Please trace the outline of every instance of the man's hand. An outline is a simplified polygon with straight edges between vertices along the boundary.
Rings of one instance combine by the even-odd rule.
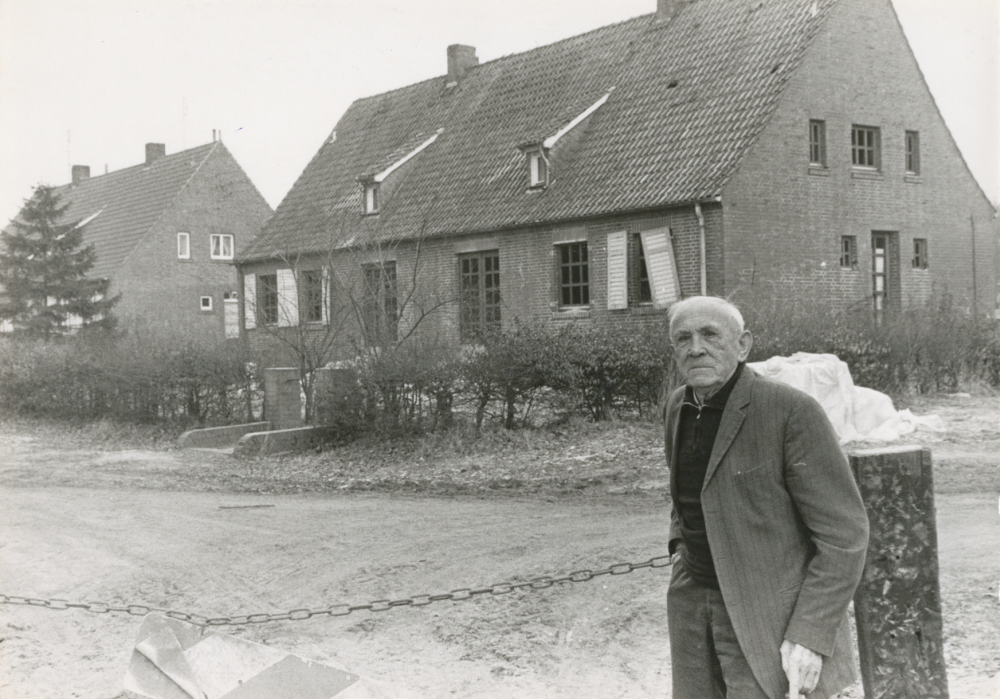
[[[789,699],[799,699],[800,694],[807,695],[816,688],[822,666],[823,656],[801,645],[785,640],[781,644],[780,651],[783,669],[789,681]]]

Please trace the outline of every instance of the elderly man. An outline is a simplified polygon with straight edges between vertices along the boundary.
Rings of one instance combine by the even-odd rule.
[[[677,367],[686,384],[668,398],[665,416],[665,449],[670,472],[672,506],[669,544],[674,563],[668,594],[668,617],[672,659],[673,699],[751,699],[826,698],[855,680],[847,608],[862,574],[868,535],[867,519],[860,494],[832,427],[820,405],[805,393],[759,376],[744,365],[753,341],[736,306],[715,297],[691,297],[675,304],[669,313],[669,332]]]

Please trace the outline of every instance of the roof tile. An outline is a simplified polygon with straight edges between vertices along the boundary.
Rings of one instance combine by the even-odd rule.
[[[533,50],[479,64],[457,86],[448,88],[443,76],[355,102],[337,124],[336,139],[323,145],[263,230],[240,255],[243,261],[369,240],[466,233],[647,208],[716,197],[772,113],[783,87],[836,0],[693,0],[669,23],[657,23],[653,15],[639,17]],[[362,217],[359,178],[441,127],[443,134],[402,171],[389,176],[393,188],[381,198],[379,216]],[[518,146],[550,137],[613,87],[609,100],[552,148],[549,187],[543,192],[528,192],[525,159]]]

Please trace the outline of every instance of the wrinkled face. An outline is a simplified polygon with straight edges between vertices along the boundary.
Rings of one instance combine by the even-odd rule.
[[[746,360],[752,345],[752,337],[748,330],[741,330],[735,319],[714,304],[693,304],[677,313],[670,326],[670,337],[677,366],[685,381],[702,397],[710,395],[723,386],[735,370],[739,362]]]

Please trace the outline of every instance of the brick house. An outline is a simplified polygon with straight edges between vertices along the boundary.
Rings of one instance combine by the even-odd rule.
[[[221,141],[216,141],[167,156],[164,144],[146,143],[144,164],[92,177],[88,166],[73,165],[71,183],[55,188],[67,208],[64,221],[85,221],[84,244],[96,247],[96,263],[87,276],[111,279],[110,294],[122,294],[114,312],[123,327],[135,322],[171,333],[208,338],[238,337],[238,289],[234,258],[240,246],[257,234],[274,212]]]
[[[992,312],[997,288],[995,211],[971,174],[933,101],[889,0],[659,0],[656,12],[526,52],[479,64],[472,46],[449,46],[447,75],[353,102],[262,231],[237,258],[243,285],[243,330],[262,347],[286,326],[323,328],[346,294],[360,311],[352,315],[363,334],[400,333],[427,307],[438,310],[433,332],[457,342],[515,318],[629,324],[661,322],[666,307],[679,297],[707,292],[754,304],[771,301],[822,303],[833,309],[863,305],[879,316],[924,301],[934,290],[951,293],[963,306]]]

